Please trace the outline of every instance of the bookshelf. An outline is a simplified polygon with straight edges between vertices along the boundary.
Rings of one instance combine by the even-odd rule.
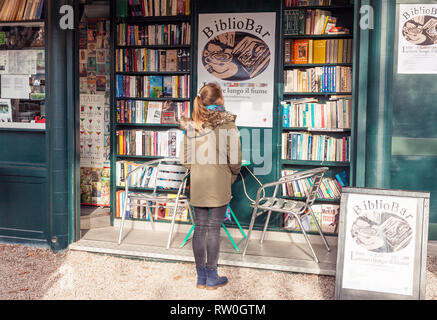
[[[281,175],[322,166],[330,167],[323,180],[327,180],[322,193],[318,195],[315,205],[321,216],[322,208],[328,211],[339,205],[341,189],[335,185],[336,176],[350,177],[352,122],[352,101],[354,5],[345,1],[326,1],[312,0],[308,1],[284,0],[282,41],[283,49],[283,59],[282,63],[284,75],[281,105],[281,132],[282,136]],[[298,201],[306,199],[298,195],[300,191],[306,191],[310,186],[309,182],[307,185],[294,185],[282,190],[284,198]],[[335,18],[335,26],[341,26],[340,33],[325,34],[331,21]],[[297,231],[297,227],[286,216],[283,223],[284,228]],[[335,230],[329,228],[324,232],[335,235]],[[316,231],[312,222],[310,232]],[[324,5],[307,5],[316,3]],[[313,145],[316,140],[317,146]]]
[[[113,13],[113,35],[114,63],[113,67],[114,81],[112,100],[113,107],[112,114],[113,139],[112,148],[112,202],[111,219],[119,218],[121,195],[125,188],[124,184],[119,182],[119,176],[122,171],[126,172],[125,166],[139,164],[153,160],[171,156],[167,153],[163,154],[155,151],[159,149],[160,140],[157,136],[175,133],[178,127],[177,120],[182,116],[190,116],[192,100],[190,92],[192,87],[191,66],[192,48],[191,44],[193,37],[192,4],[188,1],[179,1],[175,3],[189,3],[183,13],[168,8],[169,1],[144,1],[152,6],[147,14],[145,7],[133,9],[127,2],[127,10],[121,12],[117,5]],[[131,152],[120,152],[120,135],[127,132],[149,134],[150,140],[143,140],[143,145],[140,153],[130,144]],[[171,123],[163,123],[163,113],[159,113],[161,118],[161,124],[150,120],[148,116],[152,107],[162,106],[167,103],[177,105],[176,116]],[[152,192],[153,188],[136,184],[129,187],[133,192]],[[151,91],[152,81],[162,81],[161,89]],[[154,143],[155,148],[151,155],[145,141],[149,141],[149,146]],[[133,214],[128,219],[135,220],[145,220]],[[136,80],[133,91],[130,81]],[[161,3],[161,11],[154,5]],[[126,140],[126,144],[133,143]]]

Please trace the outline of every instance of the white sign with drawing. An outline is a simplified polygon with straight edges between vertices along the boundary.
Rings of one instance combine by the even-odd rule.
[[[437,74],[437,4],[400,4],[399,11],[399,24],[398,63],[398,73],[403,74]]]
[[[237,115],[237,126],[260,127],[273,127],[274,73],[275,63],[276,13],[242,13],[212,14],[199,14],[198,43],[198,90],[207,82],[217,82],[222,87],[225,103],[225,107],[228,111]]]
[[[382,196],[354,194],[350,194],[348,198],[344,254],[343,288],[389,293],[403,295],[413,295],[413,284],[417,211],[417,199],[388,196]]]

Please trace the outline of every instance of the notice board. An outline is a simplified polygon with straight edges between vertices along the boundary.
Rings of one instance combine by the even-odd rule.
[[[424,299],[425,293],[426,262],[428,233],[429,205],[429,193],[398,190],[370,189],[359,188],[343,188],[341,196],[335,295],[336,299],[367,299],[371,300],[392,299]]]

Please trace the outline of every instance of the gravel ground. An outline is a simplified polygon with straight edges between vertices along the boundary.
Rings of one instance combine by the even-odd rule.
[[[271,271],[236,267],[219,267],[219,273],[227,276],[231,280],[228,285],[217,290],[201,290],[195,288],[196,275],[193,263],[182,263],[160,262],[125,258],[67,250],[56,254],[49,250],[45,249],[15,245],[0,245],[0,300],[18,299],[23,300],[70,299],[85,300],[89,299],[158,300],[162,299],[177,300],[191,299],[198,300],[236,300],[240,299],[255,300],[273,299],[298,300],[330,300],[334,298],[335,277]],[[437,300],[437,258],[428,256],[427,262],[427,288],[426,299]]]

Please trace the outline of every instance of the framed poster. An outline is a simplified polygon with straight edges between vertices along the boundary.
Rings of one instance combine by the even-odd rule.
[[[437,74],[437,4],[400,4],[398,11],[398,74]]]
[[[335,293],[336,299],[424,299],[425,293],[426,258],[427,252],[429,205],[429,193],[393,190],[354,188],[343,188],[341,197]]]
[[[273,127],[274,77],[275,62],[276,12],[263,13],[229,13],[199,14],[198,41],[198,91],[205,83],[214,82],[220,84],[224,97],[226,110],[237,115],[236,126],[257,127]]]

